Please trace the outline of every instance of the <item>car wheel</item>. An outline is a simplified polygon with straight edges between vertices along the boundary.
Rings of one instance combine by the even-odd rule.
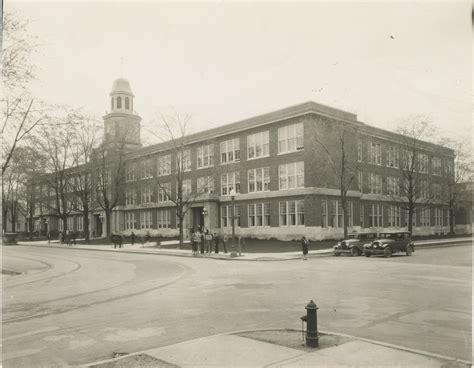
[[[388,247],[384,249],[384,257],[388,258],[392,256],[392,249],[389,247]]]
[[[339,252],[335,252],[334,255],[336,256],[340,256],[340,253]]]
[[[367,251],[365,253],[365,257],[371,257],[371,253]]]
[[[413,247],[410,245],[407,247],[406,254],[408,256],[412,255],[412,254],[414,251]]]
[[[359,256],[360,254],[360,252],[358,248],[356,247],[352,247],[351,250],[351,255],[354,256]]]

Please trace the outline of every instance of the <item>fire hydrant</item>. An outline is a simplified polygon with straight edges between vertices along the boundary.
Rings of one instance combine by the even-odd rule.
[[[312,299],[305,308],[307,311],[307,315],[300,318],[302,321],[307,323],[306,334],[306,346],[311,347],[319,347],[319,338],[317,324],[317,312],[318,308]]]

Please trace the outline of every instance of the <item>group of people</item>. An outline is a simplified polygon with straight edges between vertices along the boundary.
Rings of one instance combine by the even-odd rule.
[[[219,253],[219,245],[220,241],[219,236],[215,233],[211,233],[208,229],[204,229],[198,228],[197,230],[191,229],[190,233],[191,243],[191,247],[193,256],[198,256],[200,252],[200,254],[210,254],[214,251],[215,255]],[[225,239],[222,240],[223,248],[225,254],[227,251]]]

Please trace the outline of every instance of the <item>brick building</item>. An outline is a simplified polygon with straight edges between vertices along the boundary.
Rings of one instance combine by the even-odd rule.
[[[390,229],[407,229],[407,214],[401,205],[405,200],[398,190],[402,184],[401,170],[406,161],[401,135],[361,123],[354,114],[312,102],[308,102],[194,134],[185,137],[185,151],[184,190],[202,193],[190,203],[184,223],[186,229],[203,226],[221,234],[229,234],[231,229],[232,208],[234,204],[236,219],[236,233],[246,237],[293,239],[304,235],[311,239],[339,238],[343,236],[342,215],[339,185],[329,162],[340,156],[341,145],[338,133],[343,129],[347,131],[344,149],[355,177],[348,192],[347,218],[349,231],[378,231]],[[123,198],[113,214],[112,231],[126,234],[148,232],[152,235],[177,236],[175,208],[163,187],[175,188],[176,153],[168,142],[145,147],[140,144],[140,118],[133,110],[133,94],[127,80],[119,79],[114,82],[111,94],[111,112],[104,117],[105,140],[113,141],[126,134],[127,151],[125,158]],[[451,149],[418,140],[419,173],[426,184],[426,200],[419,203],[413,221],[413,234],[447,233],[449,229],[449,212],[444,189],[453,172],[454,153]],[[103,212],[96,210],[91,212],[91,232],[97,236],[104,235]],[[71,213],[70,229],[81,231],[79,215]],[[54,218],[47,220],[52,231]],[[230,194],[233,189],[235,193],[233,205]]]

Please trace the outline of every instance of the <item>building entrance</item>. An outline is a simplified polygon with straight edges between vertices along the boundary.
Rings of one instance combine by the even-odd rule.
[[[201,229],[201,231],[204,226],[204,216],[203,211],[204,207],[193,207],[192,210],[192,227],[194,230]]]

